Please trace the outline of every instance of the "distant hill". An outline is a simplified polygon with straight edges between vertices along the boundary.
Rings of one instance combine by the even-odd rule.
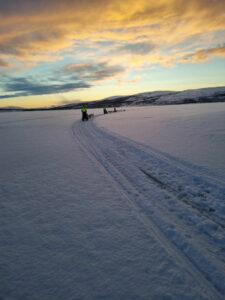
[[[82,102],[74,104],[69,104],[62,106],[51,108],[54,109],[76,109],[80,108],[84,105],[88,108],[96,108],[109,107],[132,106],[157,105],[183,104],[192,103],[200,103],[221,102],[225,102],[225,87],[215,87],[211,88],[207,88],[187,90],[178,92],[176,91],[160,91],[141,93],[133,95],[121,96],[115,96],[103,99],[98,101]]]
[[[47,108],[40,108],[28,109],[13,107],[0,108],[0,111],[24,111],[47,110],[59,110],[80,109],[84,104],[86,108],[118,107],[123,106],[133,106],[156,105],[168,105],[177,104],[200,103],[221,102],[225,102],[225,86],[223,87],[215,87],[209,88],[193,89],[181,91],[158,91],[141,93],[132,95],[120,96],[114,96],[99,100],[94,101],[73,103],[64,105]]]
[[[8,107],[4,107],[0,108],[0,112],[3,111],[21,111],[25,108],[14,106],[6,106]]]

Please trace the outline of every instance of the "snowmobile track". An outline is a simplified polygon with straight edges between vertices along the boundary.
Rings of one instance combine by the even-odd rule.
[[[186,198],[181,195],[180,194],[178,191],[172,188],[158,179],[153,176],[144,170],[140,168],[140,169],[149,179],[157,184],[160,188],[165,190],[169,193],[176,197],[177,199],[182,201],[186,204],[190,206],[195,209],[204,216],[212,221],[222,228],[225,229],[225,224],[221,222],[214,217],[210,214],[210,211],[214,211],[212,209],[208,208],[208,209],[193,203]]]
[[[129,151],[133,153],[137,156],[137,151],[142,154],[144,163],[142,162],[135,163],[138,168],[148,177],[160,187],[177,197],[177,199],[196,210],[225,230],[225,219],[222,213],[218,218],[218,213],[211,204],[214,202],[215,198],[222,203],[223,206],[221,210],[225,210],[224,203],[225,194],[224,183],[220,182],[217,178],[207,178],[206,186],[202,186],[200,178],[202,177],[206,177],[204,173],[192,169],[184,163],[180,163],[179,161],[173,161],[169,158],[158,152],[156,154],[155,150],[150,149],[150,151],[141,145],[129,140],[120,141],[121,147],[118,151],[121,151],[125,143],[129,142]],[[153,174],[145,167],[149,163],[151,166],[151,170],[157,169],[158,166],[152,161],[148,159],[152,156],[157,160],[160,161],[160,173]],[[193,197],[187,197],[185,194],[185,182],[189,180],[192,178]],[[103,134],[99,129],[95,127],[95,131],[99,133],[96,138],[100,137],[112,142],[115,143],[116,139],[108,134]],[[216,186],[218,190],[223,190],[224,198],[220,199],[210,191],[210,186]],[[202,198],[205,203],[199,207],[194,198],[198,197]],[[174,185],[174,182],[180,182],[180,177],[182,177],[182,188]],[[123,161],[124,157],[124,152],[121,156],[118,152],[118,155]],[[178,179],[172,182],[168,179],[171,177]],[[207,201],[212,203],[208,204],[207,205]]]
[[[112,148],[108,149],[109,153],[105,152],[101,144],[107,144],[107,142],[110,138],[108,134],[102,135],[102,132],[96,130],[96,126],[93,126],[93,122],[74,122],[72,129],[72,133],[75,139],[79,144],[82,149],[93,163],[104,172],[106,176],[111,178],[117,185],[120,192],[127,200],[127,202],[135,214],[136,218],[143,224],[148,232],[155,237],[155,238],[167,252],[172,257],[176,257],[176,262],[195,278],[205,295],[210,295],[210,299],[223,299],[222,295],[223,291],[221,287],[208,278],[207,274],[203,272],[189,256],[172,241],[146,212],[144,204],[150,198],[142,191],[142,187],[138,187],[138,184],[132,176],[127,175],[123,168],[120,165],[120,159],[122,155],[116,145]],[[136,172],[142,173],[143,177],[148,177],[155,186],[167,193],[171,194],[180,200],[177,192],[162,182],[161,180],[142,169],[135,166],[131,166],[131,172],[134,168]],[[209,217],[206,214],[205,217]]]

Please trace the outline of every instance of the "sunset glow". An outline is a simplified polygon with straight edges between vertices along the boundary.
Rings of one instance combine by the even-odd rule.
[[[77,101],[95,100],[114,95],[123,95],[148,91],[161,90],[182,90],[186,89],[225,85],[225,2],[220,0],[160,0],[156,1],[142,0],[121,1],[117,0],[61,0],[57,1],[51,0],[40,1],[32,0],[10,0],[0,3],[0,107],[12,106],[35,107],[44,107]]]

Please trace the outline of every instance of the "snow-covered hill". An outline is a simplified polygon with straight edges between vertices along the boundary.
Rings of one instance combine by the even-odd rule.
[[[179,104],[196,103],[224,102],[225,102],[225,86],[223,87],[216,87],[210,88],[194,89],[182,91],[158,91],[141,93],[133,95],[119,96],[108,97],[98,101],[85,102],[85,106],[88,108],[100,108],[104,106],[108,107],[112,107],[129,106],[157,105]],[[64,106],[59,107],[53,109],[70,109],[81,108],[84,104],[84,102],[80,102],[79,104],[71,104]]]
[[[225,102],[225,86],[223,87],[218,87],[197,89],[193,89],[182,91],[158,91],[141,93],[132,95],[118,96],[113,96],[105,98],[101,100],[97,100],[93,101],[73,103],[60,106],[56,106],[47,108],[35,108],[29,109],[17,107],[6,107],[0,108],[0,111],[19,111],[52,110],[60,110],[79,109],[84,105],[88,108],[96,108],[109,107],[132,106],[155,105],[184,104],[191,103],[202,103],[221,102]]]
[[[181,104],[192,103],[215,102],[225,102],[225,87],[215,87],[217,88],[212,88],[194,89],[177,92],[173,91],[159,91],[155,92],[143,93],[131,96],[124,101],[134,105],[141,105],[156,104],[160,105],[165,104]]]

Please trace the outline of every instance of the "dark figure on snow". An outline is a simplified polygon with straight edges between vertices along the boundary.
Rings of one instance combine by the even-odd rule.
[[[114,108],[114,112],[117,112],[117,110],[115,106]]]
[[[104,106],[103,110],[104,114],[107,114],[108,112],[106,108]]]
[[[87,110],[84,106],[81,110],[82,112],[82,121],[86,121],[84,120],[88,121],[88,117]]]

